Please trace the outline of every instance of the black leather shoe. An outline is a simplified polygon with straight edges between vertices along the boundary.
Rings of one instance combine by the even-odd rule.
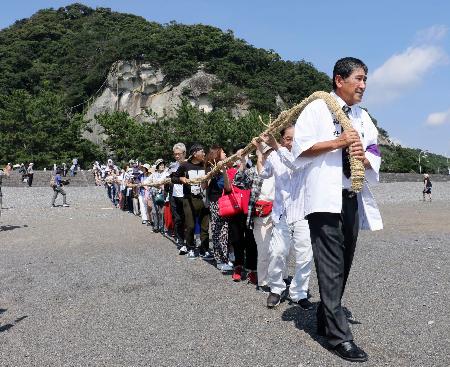
[[[314,305],[306,298],[302,299],[300,299],[300,300],[296,302],[303,310],[311,311],[314,307]]]
[[[352,341],[346,341],[341,343],[334,347],[333,351],[340,357],[345,360],[353,362],[364,362],[368,360],[368,355]]]
[[[279,305],[281,301],[281,296],[277,294],[271,292],[268,297],[267,300],[267,307],[269,308],[273,308]]]

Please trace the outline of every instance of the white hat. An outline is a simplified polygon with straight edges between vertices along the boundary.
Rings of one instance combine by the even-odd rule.
[[[157,166],[160,165],[162,163],[164,163],[164,160],[163,159],[159,159],[157,160],[156,160],[154,164],[155,168],[159,167]]]
[[[142,167],[145,167],[149,172],[151,168],[150,164],[146,163],[142,165],[144,166]]]

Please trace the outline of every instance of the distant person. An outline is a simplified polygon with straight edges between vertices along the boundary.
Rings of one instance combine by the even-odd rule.
[[[432,188],[432,184],[430,178],[428,174],[424,174],[423,178],[424,177],[423,181],[424,185],[423,192],[423,201],[426,201],[426,195],[428,195],[428,198],[430,202],[432,201],[431,192]]]
[[[2,200],[2,181],[4,177],[9,177],[11,170],[12,172],[12,167],[9,163],[4,169],[0,168],[0,214],[1,216]]]
[[[74,176],[76,173],[78,166],[78,160],[77,158],[73,158],[71,167],[70,168],[70,176]]]
[[[140,211],[141,212],[142,224],[147,225],[148,223],[148,202],[149,190],[143,186],[138,187],[138,196]],[[150,170],[151,166],[147,163],[141,166],[142,173],[139,177],[139,183],[144,184],[146,180],[150,177]]]
[[[183,202],[184,193],[182,184],[172,184],[170,188],[169,195],[169,200],[171,208],[172,217],[174,224],[174,236],[178,249],[184,246],[184,225],[185,219],[184,215]],[[172,178],[175,173],[178,169],[179,165],[185,160],[186,152],[186,146],[182,143],[178,143],[173,146],[173,156],[176,161],[169,165],[168,172],[170,178]]]
[[[182,184],[184,193],[183,204],[183,210],[185,218],[185,238],[186,244],[180,248],[179,253],[181,255],[187,254],[188,258],[192,259],[196,258],[194,237],[195,233],[195,223],[197,217],[201,228],[200,239],[201,237],[200,256],[207,260],[214,259],[209,249],[209,210],[205,205],[204,201],[206,185],[204,182],[200,183],[190,184],[187,180],[199,178],[205,175],[204,163],[205,159],[205,153],[203,147],[199,144],[193,144],[189,152],[189,157],[187,161],[180,163],[176,172],[172,174],[171,180],[173,184]]]
[[[152,204],[153,202],[152,216],[153,228],[153,232],[157,233],[159,232],[164,234],[164,223],[163,210],[165,197],[164,194],[164,184],[159,186],[154,186],[150,189]],[[154,165],[156,171],[149,176],[149,181],[156,183],[162,181],[167,177],[168,173],[165,167],[165,163],[163,159],[157,159]]]
[[[21,173],[21,182],[25,182],[25,181],[27,178],[27,170],[24,164],[25,163],[21,163],[19,170],[18,171],[20,175]]]
[[[207,190],[207,197],[210,207],[210,223],[213,247],[214,257],[216,261],[216,265],[218,269],[225,272],[233,270],[233,267],[229,264],[228,253],[228,232],[229,234],[228,220],[219,215],[219,206],[218,202],[223,192],[225,184],[225,179],[228,177],[226,171],[227,166],[224,166],[222,172],[210,179]],[[205,161],[205,173],[211,172],[212,167],[226,158],[226,154],[221,146],[217,145],[210,146],[210,148]]]
[[[13,170],[13,166],[12,163],[8,163],[5,167],[4,172],[5,170],[5,173],[9,176]]]
[[[30,163],[27,170],[27,174],[28,186],[31,187],[32,185],[34,173],[33,166],[35,165],[32,163]]]
[[[69,206],[66,201],[66,194],[62,187],[64,185],[69,183],[67,181],[63,181],[61,176],[62,170],[58,167],[56,170],[56,174],[54,179],[53,192],[54,192],[52,200],[51,207],[55,207],[55,201],[59,193],[63,196],[63,207],[69,207]]]

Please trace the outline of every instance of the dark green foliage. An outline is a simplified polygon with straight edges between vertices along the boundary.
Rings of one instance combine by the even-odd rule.
[[[206,148],[214,144],[220,144],[226,151],[230,151],[239,143],[247,143],[255,136],[261,133],[264,127],[259,121],[257,112],[251,112],[248,116],[238,119],[233,118],[227,110],[217,110],[207,114],[190,105],[186,100],[179,108],[177,118],[162,118],[151,124],[140,124],[123,112],[119,112],[97,116],[97,120],[105,130],[105,133],[109,136],[105,143],[109,149],[115,152],[117,161],[126,161],[131,158],[152,162],[159,158],[171,159],[173,145],[179,142],[185,143],[188,148],[194,143],[202,143]]]
[[[57,9],[45,9],[0,31],[0,90],[3,95],[0,104],[1,129],[0,134],[0,161],[34,161],[38,167],[75,156],[83,163],[101,157],[99,150],[79,136],[84,125],[79,115],[69,119],[65,112],[69,106],[77,105],[93,95],[103,83],[112,64],[118,60],[145,60],[162,69],[169,81],[176,83],[197,71],[200,66],[222,79],[213,97],[218,110],[207,116],[184,104],[180,107],[180,115],[174,119],[159,120],[154,126],[139,125],[123,113],[100,117],[110,136],[108,143],[122,160],[141,155],[151,158],[171,153],[163,149],[178,141],[191,142],[198,140],[207,145],[219,142],[228,147],[253,135],[254,127],[258,125],[255,113],[236,121],[220,107],[229,107],[245,98],[250,98],[250,107],[263,113],[276,112],[275,97],[278,93],[288,104],[294,104],[315,90],[330,88],[329,78],[305,62],[284,62],[275,52],[256,48],[235,37],[231,31],[224,32],[217,28],[203,25],[188,26],[173,22],[163,25],[147,21],[142,17],[114,12],[107,8],[92,9],[81,4],[75,4]],[[152,137],[142,154],[138,141],[143,137]],[[82,111],[80,107],[72,111]]]
[[[0,95],[0,163],[13,162],[13,163],[34,161],[36,168],[50,167],[55,163],[70,162],[72,158],[78,157],[81,163],[86,164],[101,156],[100,149],[90,142],[80,137],[84,127],[82,116],[78,114],[72,117],[68,116],[61,96],[51,91],[43,90],[34,96],[24,90],[15,90],[8,95]]]
[[[326,74],[319,72],[307,62],[284,62],[276,52],[256,48],[235,37],[231,31],[224,32],[217,28],[204,25],[184,25],[173,22],[163,25],[148,21],[135,15],[117,13],[105,8],[92,9],[80,4],[73,4],[57,10],[51,9],[41,10],[30,18],[19,21],[10,27],[0,31],[0,88],[5,94],[20,88],[34,94],[47,82],[57,91],[64,91],[64,101],[69,107],[78,104],[90,97],[100,86],[106,77],[110,67],[117,60],[145,60],[163,69],[169,80],[175,83],[196,72],[201,65],[208,71],[215,74],[225,83],[224,88],[231,84],[239,88],[242,93],[250,98],[253,108],[266,112],[276,112],[275,97],[278,93],[289,105],[298,102],[315,90],[329,90],[332,84]],[[234,102],[228,94],[220,105]]]
[[[414,172],[419,173],[419,157],[420,149],[415,149],[402,147],[398,145],[391,146],[381,146],[382,160],[381,171],[386,172]],[[423,152],[421,155],[421,163],[422,173],[437,173],[446,174],[448,173],[447,166],[447,162],[446,158],[440,155],[428,153],[424,156]]]

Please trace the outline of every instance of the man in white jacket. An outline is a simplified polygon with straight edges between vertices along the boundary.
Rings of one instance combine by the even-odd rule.
[[[362,99],[366,87],[367,67],[361,60],[348,57],[336,61],[333,72],[333,96],[350,119],[353,129],[343,132],[340,125],[331,113],[323,100],[316,100],[308,105],[300,115],[295,126],[294,144],[292,151],[296,165],[304,166],[305,181],[304,208],[309,225],[321,300],[317,310],[317,320],[318,334],[326,336],[334,352],[343,359],[360,362],[368,359],[367,354],[353,342],[353,338],[341,301],[352,263],[359,229],[364,228],[375,230],[382,228],[381,217],[366,182],[377,182],[381,158],[377,143],[378,132],[367,112],[357,105]],[[354,157],[364,163],[366,180],[362,193],[356,193],[351,190],[349,155]]]

